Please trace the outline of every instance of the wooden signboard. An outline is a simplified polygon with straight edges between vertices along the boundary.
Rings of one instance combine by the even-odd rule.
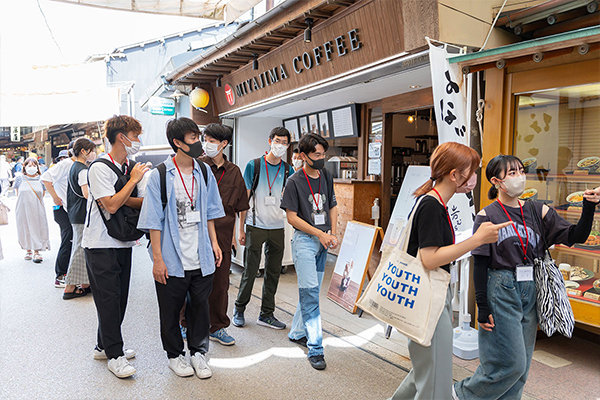
[[[357,309],[355,304],[362,292],[363,286],[369,272],[372,255],[378,241],[380,242],[383,238],[383,230],[379,227],[355,221],[349,221],[346,227],[344,235],[328,291],[327,297],[351,313],[355,313]]]

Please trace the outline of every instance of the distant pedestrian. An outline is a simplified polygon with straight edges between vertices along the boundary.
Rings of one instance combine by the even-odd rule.
[[[40,180],[40,173],[38,163],[36,159],[30,158],[24,162],[24,174],[18,177],[15,182],[15,187],[18,192],[17,201],[15,209],[16,221],[19,245],[26,251],[25,260],[32,260],[36,263],[41,263],[43,259],[39,252],[50,249],[48,225],[43,200],[44,192],[44,188]]]
[[[71,167],[68,179],[68,185],[67,200],[69,205],[68,212],[68,216],[73,228],[73,235],[72,248],[68,270],[65,280],[66,285],[63,295],[63,299],[67,300],[84,296],[89,293],[89,280],[86,267],[85,255],[81,243],[87,211],[88,185],[88,178],[87,176],[88,164],[95,160],[96,156],[95,144],[90,140],[86,138],[79,138],[74,142],[73,151],[76,160]]]
[[[68,189],[67,183],[70,169],[74,161],[70,158],[67,150],[61,150],[57,159],[57,163],[42,174],[41,179],[46,189],[50,194],[54,202],[53,212],[54,216],[54,221],[59,225],[61,233],[61,242],[55,262],[55,278],[54,285],[58,288],[64,288],[65,284],[64,280],[68,269],[70,256],[72,248],[73,230],[67,213],[68,207],[67,191]]]
[[[0,194],[6,195],[6,191],[7,191],[10,185],[10,180],[12,176],[11,166],[6,160],[5,155],[0,155]]]

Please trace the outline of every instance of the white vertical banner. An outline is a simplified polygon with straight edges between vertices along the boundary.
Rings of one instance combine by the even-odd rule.
[[[450,64],[448,60],[448,53],[445,46],[441,47],[433,45],[428,39],[434,106],[439,143],[456,142],[469,146],[470,142],[470,137],[468,129],[466,87],[465,80],[462,73],[457,64]],[[448,210],[456,233],[457,243],[471,236],[475,214],[474,201],[472,193],[454,195],[448,204]]]
[[[445,47],[438,47],[429,42],[429,52],[432,81],[432,87],[435,113],[439,139],[439,144],[451,141],[458,142],[462,144],[469,145],[469,137],[466,108],[466,87],[462,72],[459,68],[457,64],[450,64],[448,60],[448,53]]]

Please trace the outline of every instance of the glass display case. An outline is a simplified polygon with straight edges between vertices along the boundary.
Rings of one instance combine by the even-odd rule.
[[[523,160],[527,175],[527,185],[522,199],[535,199],[545,202],[571,223],[576,223],[581,213],[583,190],[600,187],[600,83],[594,83],[533,92],[517,94],[515,100],[514,139],[514,154]],[[591,234],[585,243],[571,247],[557,245],[550,251],[561,268],[575,316],[576,321],[600,328],[600,209],[596,212]]]

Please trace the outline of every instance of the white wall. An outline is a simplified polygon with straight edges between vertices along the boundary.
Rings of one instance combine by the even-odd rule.
[[[236,125],[234,142],[236,158],[235,162],[240,168],[243,174],[246,165],[249,161],[262,155],[269,150],[268,139],[269,133],[274,127],[283,125],[281,118],[265,117],[241,117],[236,120]]]

